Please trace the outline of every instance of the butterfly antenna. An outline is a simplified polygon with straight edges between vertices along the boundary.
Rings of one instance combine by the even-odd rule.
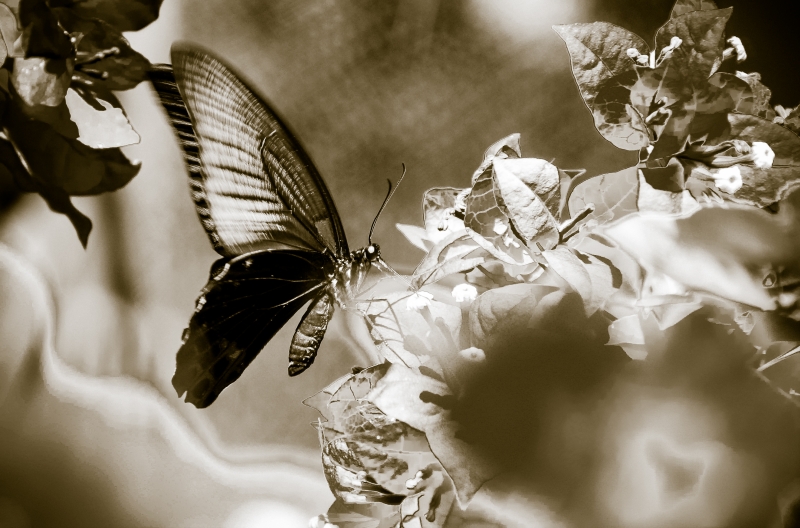
[[[371,239],[378,220],[387,204],[402,181],[406,173],[406,167],[404,163],[402,164],[403,172],[401,177],[393,188],[391,181],[387,179],[388,185],[389,186],[386,198],[384,200],[377,214],[372,223],[369,233],[368,240],[368,244],[371,245],[372,244]]]

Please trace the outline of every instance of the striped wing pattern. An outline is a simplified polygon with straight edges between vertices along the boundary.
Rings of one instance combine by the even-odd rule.
[[[202,50],[179,45],[172,48],[173,65],[157,65],[149,75],[181,144],[190,179],[191,192],[200,220],[217,252],[224,256],[212,266],[211,276],[202,293],[178,354],[173,384],[178,394],[201,409],[213,403],[224,388],[233,383],[278,330],[305,304],[311,302],[294,335],[290,349],[289,375],[297,375],[311,366],[336,306],[330,285],[339,261],[351,258],[341,222],[327,188],[307,155],[274,112],[225,65]]]
[[[328,276],[334,270],[334,262],[324,254],[308,251],[283,250],[259,252],[234,259],[221,259],[213,266],[209,280],[197,302],[197,308],[184,335],[185,340],[178,352],[176,370],[172,383],[180,397],[186,392],[186,401],[200,408],[206,407],[215,401],[222,390],[236,380],[267,343],[303,305],[310,301],[316,301],[327,292]],[[328,307],[321,331],[315,328],[320,320],[319,316],[305,317],[298,328],[317,338],[314,344],[317,348],[334,309],[332,304]],[[312,302],[312,308],[319,303]]]
[[[224,64],[204,51],[179,45],[173,47],[172,56],[175,81],[186,108],[197,148],[181,138],[190,173],[193,167],[199,168],[199,177],[193,176],[193,193],[199,214],[216,250],[224,256],[234,256],[266,248],[286,246],[325,251],[342,258],[349,253],[343,229],[331,197],[316,169],[295,138],[265,102],[260,98]],[[175,124],[180,137],[180,126],[185,127],[185,118]]]

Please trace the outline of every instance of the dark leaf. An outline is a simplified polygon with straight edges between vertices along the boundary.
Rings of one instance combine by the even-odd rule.
[[[672,10],[670,18],[675,18],[684,14],[695,11],[713,10],[717,10],[718,7],[713,0],[677,0]]]
[[[45,0],[21,0],[19,4],[19,19],[22,30],[21,42],[25,57],[40,57],[54,59],[64,59],[74,57],[74,50],[70,35],[60,26],[56,17]]]
[[[753,90],[745,80],[731,74],[719,72],[710,77],[704,87],[695,92],[696,102],[696,109],[694,118],[690,124],[686,124],[686,129],[690,131],[690,142],[702,141],[706,138],[721,135],[728,127],[728,114],[734,112],[746,114],[756,114],[758,104],[755,99]]]
[[[628,49],[635,48],[642,54],[649,54],[649,48],[645,41],[630,31],[615,25],[603,22],[596,22],[554,26],[554,29],[565,42],[570,55],[573,74],[582,96],[590,112],[594,107],[594,101],[601,84],[608,79],[632,68],[635,62],[626,54]]]
[[[0,139],[0,170],[6,173],[6,177],[12,179],[16,187],[23,192],[35,192],[41,195],[53,211],[66,215],[73,225],[84,248],[88,242],[88,237],[92,227],[91,221],[73,206],[68,194],[57,187],[34,178],[29,174],[20,160],[16,151],[11,143],[4,139]]]
[[[770,89],[761,82],[761,77],[759,73],[752,73],[748,74],[743,72],[737,72],[736,77],[742,80],[750,86],[752,93],[752,102],[746,107],[740,110],[743,113],[754,115],[765,118],[769,118],[769,114],[773,112],[770,102],[772,94]]]
[[[789,113],[787,117],[783,119],[782,125],[796,134],[800,135],[800,106],[799,106],[792,109]]]
[[[151,65],[145,57],[132,49],[129,43],[115,27],[99,19],[85,18],[76,14],[73,9],[59,8],[53,10],[64,27],[71,32],[78,32],[83,35],[78,44],[78,61],[76,65],[76,73],[91,81],[88,86],[111,90],[124,90],[131,89],[144,80]],[[95,75],[87,76],[84,70],[90,71]],[[103,73],[108,74],[106,79],[99,78]],[[116,53],[108,53],[116,49]],[[89,61],[82,65],[81,61]]]
[[[50,4],[53,8],[64,7],[83,17],[90,18],[98,18],[114,26],[120,32],[140,30],[156,20],[163,0],[50,0]]]
[[[656,53],[669,45],[672,38],[676,36],[682,39],[682,44],[673,51],[671,60],[676,63],[682,74],[696,87],[702,86],[721,64],[724,45],[724,32],[726,24],[732,13],[732,8],[714,10],[703,10],[691,11],[671,19],[659,29],[656,35]]]
[[[62,190],[68,195],[92,195],[119,189],[130,181],[139,172],[140,164],[131,163],[119,149],[95,150],[73,139],[66,138],[57,132],[48,124],[26,117],[17,104],[11,104],[6,115],[6,132],[19,150],[35,179],[45,184]]]

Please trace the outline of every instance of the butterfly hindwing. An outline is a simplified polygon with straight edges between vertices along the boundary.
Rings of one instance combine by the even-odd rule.
[[[166,66],[158,66],[151,75],[151,79],[181,141],[192,181],[192,193],[202,222],[217,252],[225,256],[234,256],[266,248],[296,247],[319,251],[327,250],[336,257],[346,257],[349,251],[341,222],[329,192],[309,157],[273,110],[223,63],[206,52],[191,47],[175,45],[172,51],[174,82],[170,82]]]
[[[232,259],[222,259],[214,265],[209,281],[198,301],[197,308],[184,335],[185,340],[178,353],[173,385],[180,396],[186,393],[186,400],[201,408],[210,405],[225,387],[234,382],[277,331],[307,302],[317,300],[328,288],[334,264],[328,256],[317,252],[280,250],[259,252]]]

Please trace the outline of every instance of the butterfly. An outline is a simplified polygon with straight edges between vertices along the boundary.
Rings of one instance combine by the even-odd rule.
[[[273,110],[245,82],[219,59],[196,47],[178,44],[171,49],[172,65],[155,65],[148,74],[182,147],[198,217],[220,259],[212,265],[209,280],[201,292],[178,354],[172,383],[179,396],[201,409],[213,403],[223,389],[232,384],[285,323],[308,302],[308,307],[293,336],[289,351],[289,376],[297,376],[312,365],[336,305],[343,306],[358,293],[371,267],[384,264],[378,245],[372,243],[373,222],[367,247],[351,252],[331,194],[306,152]],[[391,183],[378,217],[392,194]]]

